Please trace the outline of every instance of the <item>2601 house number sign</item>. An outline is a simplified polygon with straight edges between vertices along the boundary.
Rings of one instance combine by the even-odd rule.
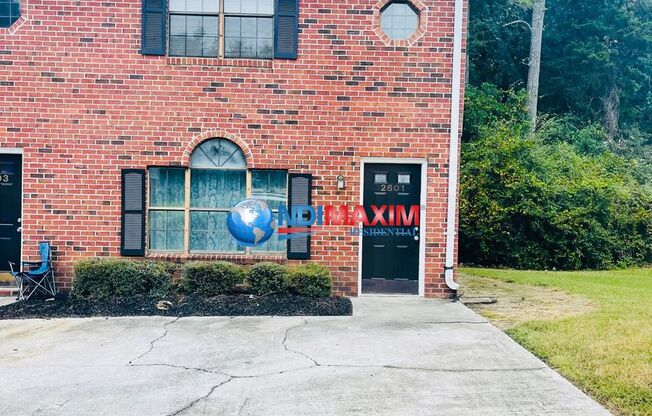
[[[379,186],[381,192],[406,192],[406,185],[390,184],[383,184]]]

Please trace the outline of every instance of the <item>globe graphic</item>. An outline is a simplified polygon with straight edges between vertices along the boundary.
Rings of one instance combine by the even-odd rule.
[[[269,240],[274,231],[275,225],[274,217],[272,211],[265,202],[253,199],[245,199],[234,206],[227,215],[227,223],[228,229],[233,238],[241,245],[250,247],[262,244]]]

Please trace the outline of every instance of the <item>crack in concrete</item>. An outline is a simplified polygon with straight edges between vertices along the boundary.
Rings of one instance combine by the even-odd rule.
[[[68,399],[63,402],[64,403],[58,404],[56,405],[58,409],[62,408],[63,407],[73,399],[71,398]]]
[[[56,403],[48,409],[44,409],[40,407],[35,410],[31,413],[31,416],[36,416],[47,410],[59,410],[65,406],[65,405],[73,399],[70,398],[61,403]]]
[[[456,369],[452,368],[433,368],[406,366],[390,365],[366,365],[336,364],[320,363],[308,354],[298,350],[289,348],[286,343],[287,343],[290,331],[307,325],[308,321],[303,317],[303,323],[287,328],[282,343],[282,345],[286,351],[299,355],[311,361],[313,365],[304,369],[317,367],[346,368],[364,368],[377,369],[406,370],[447,373],[461,373],[484,372],[514,372],[539,371],[549,368],[545,366],[514,368],[460,368]],[[456,321],[453,323],[482,324],[491,324],[487,321],[483,322],[477,321]],[[278,372],[269,375],[281,374],[284,372]],[[430,322],[433,323],[444,323],[442,322]]]
[[[160,340],[167,336],[168,332],[168,326],[178,321],[181,317],[177,317],[171,321],[165,323],[163,326],[164,331],[163,334],[156,338],[151,341],[150,340],[150,345],[148,350],[144,352],[137,357],[129,361],[129,364],[142,358],[153,351],[155,344]]]
[[[221,371],[202,368],[161,363],[151,364],[130,364],[131,367],[140,367],[161,366],[175,368],[190,371],[195,371],[221,375],[227,377],[227,380],[212,386],[207,394],[193,400],[180,409],[167,415],[170,416],[178,416],[192,408],[198,403],[208,398],[212,395],[221,387],[235,380],[242,379],[253,379],[257,378],[284,374],[290,372],[322,367],[333,368],[350,368],[400,370],[453,373],[486,372],[512,372],[539,371],[549,368],[544,366],[527,368],[489,369],[442,369],[398,366],[392,365],[350,365],[328,364],[319,364],[308,356],[299,352],[297,353],[312,360],[315,364],[308,367],[304,367],[293,369],[283,370],[276,372],[253,375],[234,375]],[[238,416],[241,416],[244,409],[250,398],[245,398],[238,411]]]
[[[184,370],[201,372],[213,374],[217,374],[234,379],[248,379],[272,376],[277,375],[281,375],[286,373],[304,370],[316,367],[315,365],[305,367],[301,367],[259,374],[245,375],[232,374],[219,370],[206,368],[192,367],[163,363],[149,363],[145,364],[129,364],[128,367],[167,367]]]
[[[303,323],[290,327],[286,329],[282,344],[286,351],[299,355],[311,361],[313,365],[307,368],[322,367],[363,368],[368,368],[398,370],[408,370],[434,372],[456,373],[479,372],[508,372],[531,371],[538,371],[547,369],[548,367],[544,366],[517,368],[460,368],[456,369],[448,368],[433,368],[390,365],[364,365],[336,364],[320,363],[308,354],[298,350],[289,348],[286,344],[291,330],[307,325],[308,321],[303,317]],[[477,321],[456,321],[453,323],[480,324],[491,324],[487,321],[483,322]],[[432,323],[445,323],[443,322],[429,322]],[[283,374],[281,372],[274,374]]]
[[[240,406],[238,412],[238,416],[242,416],[243,412],[243,411],[249,400],[249,398],[247,397]]]
[[[310,366],[252,375],[240,375],[232,374],[216,369],[161,363],[136,364],[132,362],[145,356],[151,352],[157,342],[167,336],[169,326],[181,318],[177,318],[164,324],[164,333],[150,342],[150,349],[128,363],[128,367],[153,367],[158,366],[167,367],[189,371],[193,371],[219,375],[226,377],[228,379],[212,386],[207,393],[191,401],[183,407],[167,415],[170,416],[178,416],[192,408],[198,403],[210,397],[221,387],[234,380],[243,379],[252,379],[285,374],[290,372],[299,371],[322,367],[331,368],[372,369],[398,370],[452,373],[493,372],[516,372],[539,371],[547,369],[546,366],[515,368],[471,368],[463,369],[414,367],[410,366],[390,365],[365,365],[321,363],[306,353],[299,350],[290,348],[287,344],[291,331],[307,325],[308,321],[302,317],[302,323],[286,328],[281,344],[285,351],[298,355],[312,362]],[[250,398],[245,398],[238,411],[238,415],[241,415]],[[488,324],[488,322],[457,321],[456,323],[481,324]]]
[[[229,374],[221,371],[204,368],[196,367],[191,367],[179,365],[164,363],[157,363],[137,364],[133,364],[131,363],[126,366],[131,367],[167,367],[189,371],[194,371],[207,373],[212,374],[217,374],[232,378],[237,378]]]
[[[301,356],[309,360],[313,363],[313,366],[320,366],[320,364],[314,359],[301,351],[293,350],[288,347],[286,343],[288,339],[289,334],[291,330],[307,325],[308,321],[304,318],[302,318],[303,322],[300,324],[287,328],[282,342],[281,344],[287,352],[290,352]]]
[[[211,388],[208,393],[190,402],[182,408],[169,414],[168,416],[177,416],[185,412],[193,407],[201,401],[206,399],[212,395],[218,388],[228,383],[234,379],[232,378],[227,379],[227,380],[213,386]]]

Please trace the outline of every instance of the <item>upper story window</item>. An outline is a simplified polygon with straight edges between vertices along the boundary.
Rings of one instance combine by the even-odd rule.
[[[224,56],[234,58],[273,58],[273,31],[274,4],[273,0],[225,0]]]
[[[169,55],[176,56],[216,57],[218,53],[219,27],[219,0],[171,0],[169,4]]]
[[[419,23],[419,15],[417,10],[409,3],[400,1],[390,3],[381,10],[381,29],[388,35],[390,39],[397,40],[403,40],[409,38],[417,31]]]
[[[299,0],[142,0],[141,37],[140,54],[147,55],[185,57],[224,58],[298,59],[299,19]]]
[[[19,19],[20,15],[20,0],[0,0],[0,27],[9,27]]]
[[[261,58],[268,59],[273,57],[274,29],[274,0],[171,0],[169,6],[169,55],[174,56],[242,58]]]

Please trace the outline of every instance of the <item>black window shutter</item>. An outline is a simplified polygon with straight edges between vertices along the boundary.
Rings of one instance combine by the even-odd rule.
[[[121,254],[124,256],[145,256],[145,170],[141,169],[122,169],[122,202],[121,225]]]
[[[312,187],[312,174],[295,174],[289,173],[289,187],[288,191],[289,199],[288,209],[295,205],[312,205],[311,193]],[[304,260],[310,258],[310,236],[301,237],[287,240],[287,259]]]
[[[298,30],[299,0],[276,0],[275,31],[275,50],[274,57],[281,59],[297,59],[298,39]]]
[[[144,55],[165,55],[166,24],[167,4],[167,0],[142,0],[142,18],[141,49],[140,53]]]

